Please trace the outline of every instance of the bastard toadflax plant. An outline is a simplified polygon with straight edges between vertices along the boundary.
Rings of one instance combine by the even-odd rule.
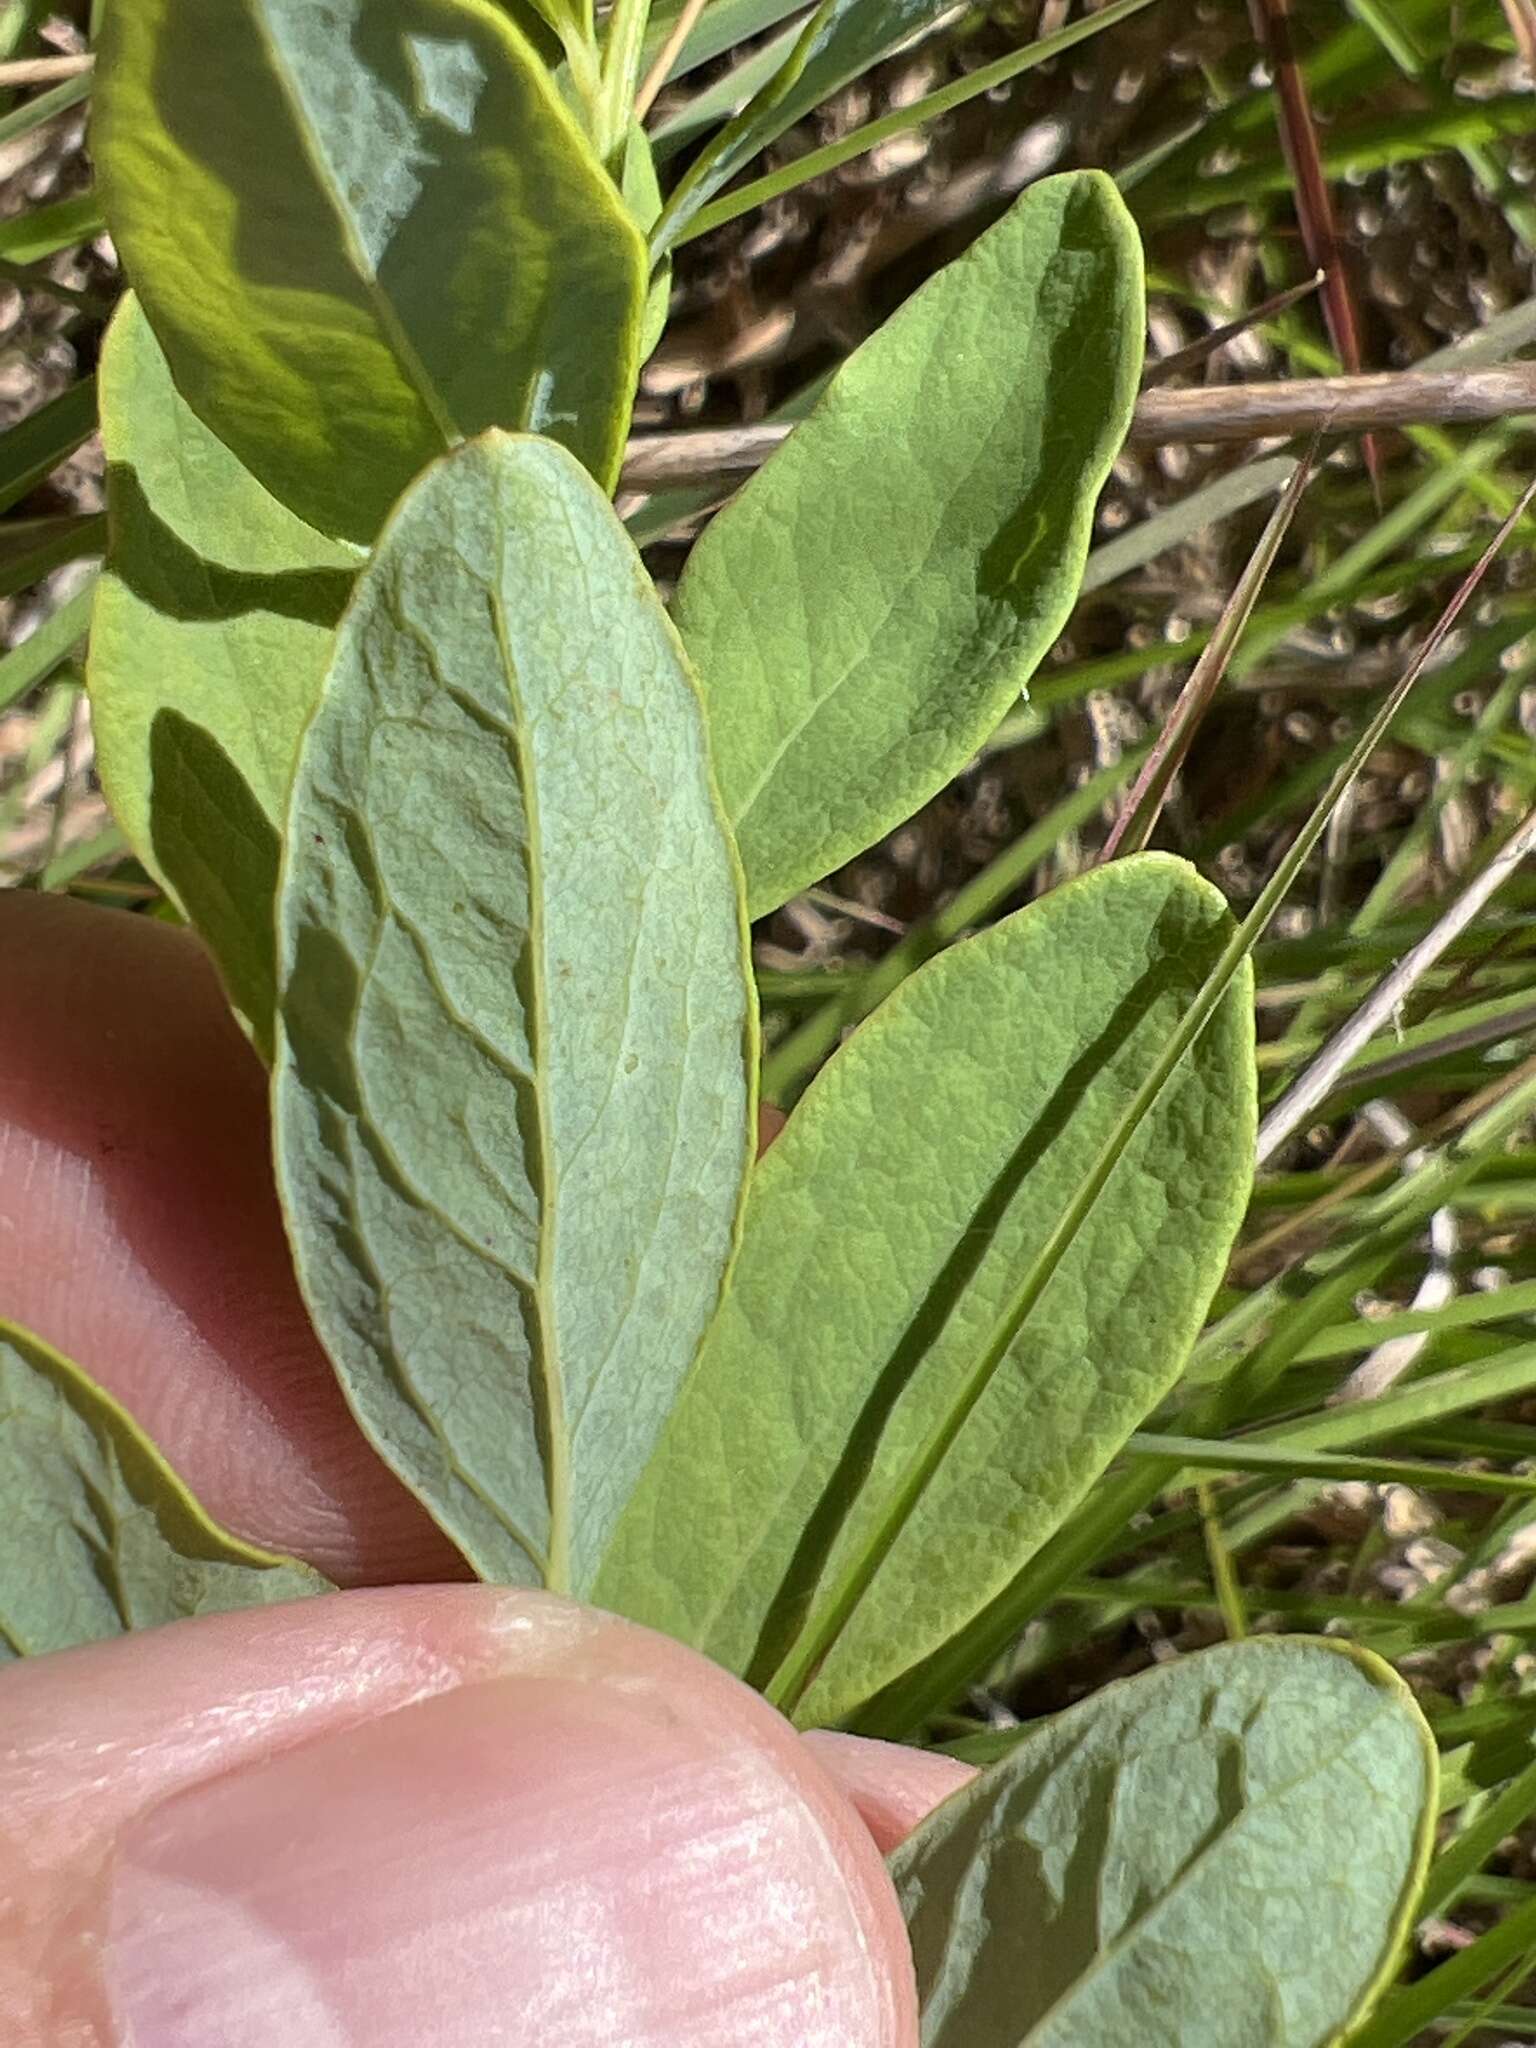
[[[665,606],[614,507],[639,367],[665,316],[667,258],[769,140],[938,11],[913,0],[820,0],[746,101],[681,144],[643,121],[646,77],[674,22],[618,0],[600,23],[580,0],[108,0],[92,119],[104,208],[131,281],[101,363],[111,542],[93,623],[89,680],[103,782],[128,843],[207,945],[271,1083],[278,1183],[302,1296],[362,1430],[485,1580],[572,1593],[669,1632],[745,1678],[798,1723],[916,1737],[1017,1635],[1031,1570],[1188,1368],[1253,1175],[1256,1088],[1249,948],[1219,893],[1179,859],[1139,852],[1085,875],[917,968],[826,1063],[762,1162],[753,1164],[759,1047],[747,925],[883,836],[957,774],[1024,690],[1077,595],[1096,498],[1131,417],[1144,321],[1139,243],[1113,184],[1095,172],[1043,179],[849,357],[779,450],[710,522]],[[1321,2047],[1359,2018],[1395,1961],[1421,1880],[1434,1801],[1434,1753],[1406,1690],[1384,1664],[1334,1641],[1240,1641],[1123,1683],[991,1744],[987,1770],[893,1855],[933,2048]],[[4,1327],[5,1497],[22,1505],[0,1554],[0,1638],[27,1654],[211,1609],[306,1596],[325,1582],[214,1527],[120,1408],[32,1335]]]

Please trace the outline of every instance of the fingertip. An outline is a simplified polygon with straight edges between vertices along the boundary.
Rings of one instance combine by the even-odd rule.
[[[830,1731],[809,1731],[801,1738],[851,1801],[883,1855],[890,1852],[943,1801],[972,1781],[976,1774],[975,1767],[950,1757],[897,1744]]]
[[[36,2038],[255,2048],[279,2039],[432,2048],[484,2038],[517,2013],[525,2038],[591,2048],[621,2039],[638,2048],[793,2042],[796,2048],[916,2048],[913,1974],[898,1904],[873,1844],[803,1743],[755,1694],[679,1645],[625,1622],[540,1594],[481,1588],[416,1588],[347,1595],[173,1627],[8,1672],[8,1738],[0,1784],[0,1881],[27,1909],[0,1939],[0,2006]]]
[[[28,1327],[81,1365],[129,1409],[216,1517],[248,1539],[305,1557],[342,1584],[464,1575],[463,1561],[419,1505],[372,1453],[354,1424],[299,1300],[271,1178],[264,1073],[229,1013],[207,955],[192,935],[156,921],[28,892],[0,894],[0,1316]]]

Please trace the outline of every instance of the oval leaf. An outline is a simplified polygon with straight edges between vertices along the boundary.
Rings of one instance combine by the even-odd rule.
[[[598,1602],[683,1638],[784,1702],[780,1680],[850,1575],[874,1556],[878,1567],[797,1710],[804,1722],[840,1721],[966,1624],[1051,1534],[1178,1374],[1220,1276],[1251,1179],[1255,1092],[1249,976],[1242,974],[1134,1137],[974,1408],[967,1408],[974,1371],[1018,1287],[1100,1154],[1231,928],[1221,897],[1180,861],[1149,854],[1089,874],[919,969],[828,1063],[753,1176],[733,1280],[678,1409],[597,1582]],[[959,1433],[890,1540],[890,1518],[934,1437],[959,1418]]]
[[[548,442],[492,434],[445,459],[414,487],[391,522],[348,614],[296,778],[280,912],[281,1016],[275,1087],[279,1183],[309,1308],[365,1430],[487,1578],[586,1591],[601,1547],[648,1454],[718,1296],[746,1165],[752,1023],[739,880],[709,776],[701,711],[675,637],[611,507],[569,456]]]
[[[0,1659],[61,1649],[191,1615],[263,1605],[330,1589],[327,1581],[312,1569],[245,1544],[212,1522],[129,1416],[73,1364],[15,1325],[0,1321],[0,1497],[6,1502],[7,1538],[0,1550]]]
[[[1317,2048],[1334,2041],[1380,1988],[1404,1940],[1427,1862],[1435,1810],[1435,1746],[1406,1686],[1379,1660],[1339,1643],[1255,1638],[1188,1657],[1111,1686],[1024,1735],[1006,1758],[938,1808],[889,1859],[914,1946],[925,2048],[1137,2048],[1166,2040],[1187,2048]]]
[[[270,1058],[274,978],[274,896],[283,816],[302,730],[318,693],[335,627],[360,559],[353,550],[323,537],[279,504],[206,428],[176,392],[162,350],[131,296],[115,313],[101,359],[101,394],[110,523],[109,556],[97,589],[88,672],[99,772],[114,813],[132,849],[200,928],[263,1055]]]
[[[1140,252],[1129,217],[1108,178],[1085,172],[1041,182],[963,256],[920,289],[838,372],[821,403],[699,540],[681,582],[674,614],[706,694],[717,774],[746,868],[751,914],[762,915],[873,843],[956,775],[1016,699],[1069,613],[1084,567],[1096,498],[1129,421],[1140,367],[1143,318]]]
[[[184,0],[138,0],[106,9],[92,136],[108,222],[184,397],[273,494],[325,533],[370,542],[393,499],[431,456],[491,424],[547,431],[570,446],[605,484],[616,477],[632,393],[646,269],[644,242],[538,58],[501,12],[478,0]]]

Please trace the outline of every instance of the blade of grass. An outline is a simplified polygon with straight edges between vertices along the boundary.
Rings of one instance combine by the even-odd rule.
[[[1408,1310],[1380,1317],[1362,1317],[1320,1332],[1297,1353],[1299,1362],[1319,1362],[1348,1357],[1400,1336],[1440,1333],[1448,1329],[1468,1328],[1536,1314],[1536,1280],[1528,1280],[1482,1293],[1461,1296],[1442,1307],[1424,1310]]]
[[[10,263],[31,264],[104,232],[104,223],[95,191],[88,191],[30,210],[0,224],[0,255]]]
[[[1100,855],[1100,864],[1147,847],[1172,783],[1223,678],[1316,465],[1316,441],[1292,475],[1222,612],[1211,639],[1197,660],[1171,714],[1131,790]]]
[[[987,93],[1140,11],[1152,0],[1112,0],[1109,5],[916,100],[856,129],[851,133],[717,199],[688,216],[684,226],[662,246],[681,245],[863,155],[896,136],[909,133],[977,97]]]
[[[8,510],[73,453],[95,430],[97,417],[95,380],[93,376],[76,383],[0,435],[0,512]]]
[[[1139,1431],[1127,1442],[1128,1455],[1178,1461],[1194,1470],[1222,1473],[1243,1472],[1287,1478],[1318,1478],[1338,1482],[1356,1481],[1378,1485],[1398,1484],[1415,1488],[1515,1496],[1536,1495],[1536,1475],[1468,1471],[1420,1461],[1391,1458],[1372,1458],[1310,1449],[1295,1453],[1246,1438],[1217,1440]]]
[[[1410,2048],[1410,2044],[1456,2003],[1472,1997],[1478,1989],[1508,1967],[1522,1961],[1536,1938],[1536,1902],[1534,1898],[1516,1909],[1476,1941],[1414,1983],[1393,1993],[1350,2039],[1350,2048]]]
[[[90,72],[86,71],[61,83],[0,117],[0,147],[30,132],[45,122],[69,111],[83,102],[89,95],[91,84]]]
[[[1324,281],[1324,272],[1318,271],[1310,278],[1267,299],[1247,313],[1223,323],[1185,347],[1147,364],[1143,378],[1143,389],[1155,388],[1204,363],[1227,342],[1242,336],[1301,302],[1317,290]]]
[[[1536,810],[1530,810],[1494,858],[1461,892],[1427,935],[1377,985],[1260,1124],[1257,1154],[1261,1166],[1278,1150],[1328,1096],[1354,1057],[1397,1012],[1425,973],[1536,846]]]
[[[1213,1490],[1208,1482],[1201,1480],[1196,1487],[1196,1495],[1212,1582],[1228,1639],[1232,1641],[1244,1640],[1249,1632],[1242,1591],[1231,1554],[1226,1545]]]
[[[94,578],[22,642],[0,658],[0,712],[5,710],[61,665],[89,630],[94,594]]]
[[[1452,1905],[1468,1881],[1494,1853],[1502,1840],[1520,1828],[1536,1811],[1536,1761],[1532,1762],[1493,1796],[1477,1816],[1434,1858],[1418,1908],[1423,1918],[1442,1913]]]
[[[102,515],[66,515],[55,518],[0,523],[0,598],[20,592],[63,565],[105,551],[106,521]]]

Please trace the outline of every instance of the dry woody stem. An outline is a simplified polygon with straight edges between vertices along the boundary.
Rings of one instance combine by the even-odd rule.
[[[1391,373],[1241,384],[1188,390],[1147,390],[1139,398],[1128,440],[1142,444],[1253,441],[1311,433],[1335,434],[1428,424],[1477,424],[1536,411],[1536,363],[1522,362],[1489,368]],[[761,423],[743,427],[636,436],[628,444],[623,472],[626,489],[651,490],[709,477],[746,473],[758,467],[793,430],[788,423]]]

